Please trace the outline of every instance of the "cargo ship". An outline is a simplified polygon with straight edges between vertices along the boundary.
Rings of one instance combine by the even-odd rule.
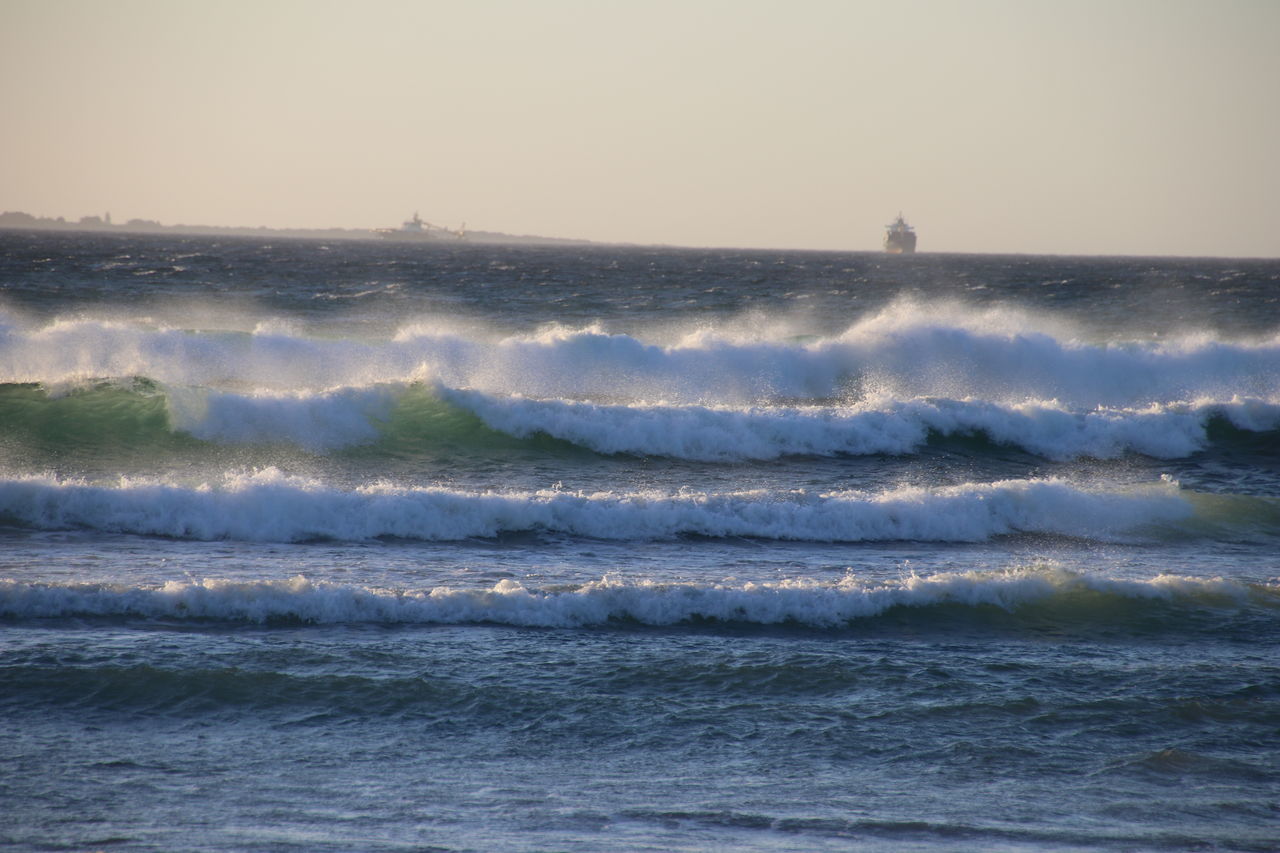
[[[886,226],[884,241],[884,249],[887,253],[896,254],[913,253],[916,248],[916,234],[911,226],[906,223],[900,212],[895,221]]]

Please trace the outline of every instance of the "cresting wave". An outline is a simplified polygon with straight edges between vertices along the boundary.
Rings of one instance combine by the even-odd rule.
[[[1070,622],[1119,622],[1118,627],[1163,613],[1171,630],[1193,610],[1215,618],[1241,611],[1280,629],[1280,586],[1162,575],[1146,580],[1128,580],[1082,574],[1051,567],[998,573],[939,574],[872,583],[850,574],[835,582],[807,580],[739,584],[654,583],[608,576],[572,589],[534,590],[507,579],[488,589],[391,590],[348,586],[296,577],[273,581],[172,581],[156,586],[0,581],[0,617],[11,619],[107,617],[225,622],[334,624],[353,623],[438,624],[490,623],[526,627],[583,627],[625,622],[662,626],[709,621],[769,626],[789,623],[817,628],[838,627],[898,610],[917,611],[949,607],[980,612],[985,608]]]
[[[170,328],[148,320],[64,319],[36,328],[0,314],[0,383],[39,383],[51,387],[88,378],[140,376],[175,387],[298,393],[428,380],[450,387],[543,399],[630,399],[706,405],[747,405],[780,400],[819,401],[859,399],[876,393],[898,399],[935,398],[1013,403],[1053,400],[1068,408],[1135,408],[1187,400],[1250,398],[1280,402],[1280,337],[1236,342],[1202,335],[1162,341],[1093,341],[1033,317],[1012,312],[902,302],[830,336],[797,335],[793,326],[738,331],[731,323],[690,333],[656,331],[645,337],[600,328],[551,328],[535,333],[482,332],[457,323],[409,324],[385,339],[337,338],[266,320],[252,330]]]
[[[1150,527],[1169,535],[1196,513],[1175,482],[1167,481],[1116,491],[1094,490],[1058,480],[1013,480],[939,488],[897,487],[878,493],[855,491],[789,491],[673,492],[472,491],[378,483],[347,491],[271,468],[249,473],[226,474],[221,482],[190,485],[121,477],[113,486],[34,475],[0,480],[0,521],[38,529],[86,529],[193,539],[296,542],[319,540],[361,541],[384,537],[424,540],[456,540],[523,532],[544,532],[610,540],[653,540],[687,535],[840,542],[918,540],[975,542],[1009,534],[1054,535],[1106,541],[1131,541]]]
[[[708,462],[776,459],[780,457],[915,453],[933,437],[976,436],[1055,460],[1085,457],[1108,459],[1132,453],[1167,459],[1184,457],[1209,447],[1212,426],[1220,423],[1237,432],[1280,432],[1280,403],[1254,398],[1157,403],[1135,408],[1071,409],[1057,401],[998,402],[942,398],[897,399],[879,394],[841,405],[762,404],[749,406],[541,399],[446,387],[438,383],[382,383],[369,387],[290,392],[249,392],[159,385],[141,377],[48,390],[35,385],[0,386],[0,427],[11,436],[26,434],[30,441],[69,449],[103,443],[163,444],[185,436],[218,444],[290,444],[317,453],[379,444],[389,450],[475,440],[479,426],[518,440],[544,435],[604,454],[629,454]]]
[[[475,391],[439,389],[442,397],[476,415],[490,428],[521,438],[541,433],[601,452],[664,456],[699,461],[771,460],[785,455],[888,454],[905,455],[917,451],[933,436],[983,435],[993,443],[1011,445],[1054,460],[1082,457],[1113,458],[1132,452],[1159,458],[1181,458],[1208,447],[1210,426],[1216,418],[1243,432],[1280,431],[1280,404],[1237,397],[1227,402],[1204,400],[1188,403],[1154,404],[1138,409],[1103,409],[1072,411],[1056,401],[1029,401],[1015,405],[983,401],[925,398],[902,400],[876,396],[843,406],[759,406],[747,407],[653,404],[598,404],[495,396]]]

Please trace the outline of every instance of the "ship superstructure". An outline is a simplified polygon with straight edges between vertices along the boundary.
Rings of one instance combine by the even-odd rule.
[[[884,242],[884,249],[887,253],[896,254],[914,253],[916,247],[917,237],[914,230],[904,219],[900,211],[896,219],[886,227]]]
[[[385,239],[400,240],[417,240],[445,238],[450,239],[464,239],[466,235],[466,227],[465,222],[460,228],[455,230],[424,221],[416,211],[412,218],[405,221],[399,229],[386,228],[382,229],[376,229],[374,233]]]

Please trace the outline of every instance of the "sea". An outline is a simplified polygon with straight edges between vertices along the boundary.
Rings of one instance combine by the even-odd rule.
[[[369,241],[9,230],[0,233],[0,851],[1280,851],[1280,260],[684,249],[634,246]]]

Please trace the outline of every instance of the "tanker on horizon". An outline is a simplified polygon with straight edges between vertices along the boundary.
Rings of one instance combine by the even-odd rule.
[[[886,253],[895,254],[914,253],[916,246],[916,235],[912,227],[906,223],[900,211],[895,221],[886,226],[884,241],[884,249]]]

